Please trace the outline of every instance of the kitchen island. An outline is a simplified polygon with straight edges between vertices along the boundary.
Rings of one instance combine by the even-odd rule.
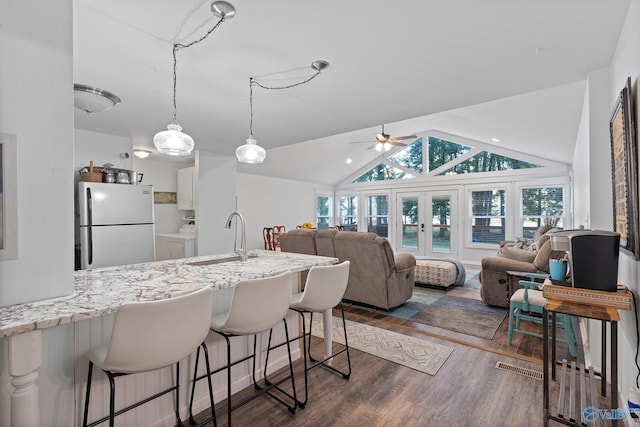
[[[214,312],[224,311],[229,304],[232,286],[243,280],[272,276],[286,271],[301,272],[315,266],[333,264],[339,260],[333,258],[282,252],[256,250],[251,252],[247,262],[236,261],[234,254],[215,255],[79,271],[75,272],[75,293],[69,296],[0,308],[0,338],[8,340],[8,360],[10,380],[14,389],[11,394],[11,425],[40,425],[39,414],[39,393],[37,385],[38,371],[43,361],[42,340],[41,331],[69,324],[74,326],[74,348],[65,350],[64,358],[69,358],[75,367],[73,377],[76,407],[68,414],[58,414],[58,424],[77,425],[79,411],[77,407],[83,403],[82,391],[86,380],[86,361],[83,353],[90,348],[108,340],[112,316],[120,305],[128,302],[158,300],[183,294],[205,287],[215,288]],[[162,421],[165,416],[161,407],[145,419],[135,418],[135,423],[145,425]],[[216,338],[209,336],[207,343],[212,348],[211,359],[217,359],[218,355]],[[100,413],[104,404],[97,393],[93,410]],[[144,382],[163,382],[167,378],[155,378]],[[297,318],[293,314],[288,321],[295,327]],[[247,380],[238,380],[237,387],[242,387]],[[167,409],[169,415],[173,411],[169,402]],[[170,370],[163,375],[170,378]],[[240,351],[248,351],[249,345]],[[212,360],[216,366],[219,361]]]

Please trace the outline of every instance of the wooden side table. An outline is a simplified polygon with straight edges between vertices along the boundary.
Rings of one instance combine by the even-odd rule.
[[[548,298],[543,310],[543,376],[544,398],[544,427],[549,426],[549,419],[566,425],[577,426],[582,425],[580,413],[580,419],[573,421],[551,414],[549,402],[550,398],[549,388],[550,384],[549,375],[549,314],[551,314],[552,346],[552,354],[551,379],[555,381],[556,361],[556,313],[562,313],[602,321],[602,349],[601,395],[606,396],[607,361],[606,356],[606,323],[609,322],[611,326],[611,335],[610,339],[611,351],[611,409],[618,409],[618,396],[617,392],[618,386],[617,349],[617,324],[620,319],[617,307],[601,306],[571,302]],[[612,426],[618,426],[618,420],[612,420]]]

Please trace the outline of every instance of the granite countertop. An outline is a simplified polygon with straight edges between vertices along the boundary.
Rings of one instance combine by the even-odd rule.
[[[290,270],[294,272],[304,271],[314,266],[332,264],[339,261],[335,258],[274,251],[255,250],[250,252],[250,257],[247,262],[234,261],[205,265],[188,265],[192,263],[234,257],[233,253],[103,268],[75,271],[75,292],[68,296],[0,308],[0,337],[4,337],[92,318],[114,313],[121,304],[128,302],[158,300],[190,292],[205,287],[211,287],[217,290],[231,287],[243,280],[272,276]]]

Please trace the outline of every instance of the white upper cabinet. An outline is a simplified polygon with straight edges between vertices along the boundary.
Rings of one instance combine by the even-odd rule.
[[[195,167],[187,167],[189,168],[178,169],[177,174],[177,204],[178,210],[195,210],[195,196],[196,192],[195,187],[196,180],[195,179]]]

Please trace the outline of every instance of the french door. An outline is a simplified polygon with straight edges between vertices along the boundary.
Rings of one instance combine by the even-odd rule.
[[[397,251],[411,253],[417,256],[424,256],[436,258],[458,258],[458,243],[457,201],[458,197],[457,190],[442,191],[402,193],[397,194],[396,206],[398,210],[397,215]]]

